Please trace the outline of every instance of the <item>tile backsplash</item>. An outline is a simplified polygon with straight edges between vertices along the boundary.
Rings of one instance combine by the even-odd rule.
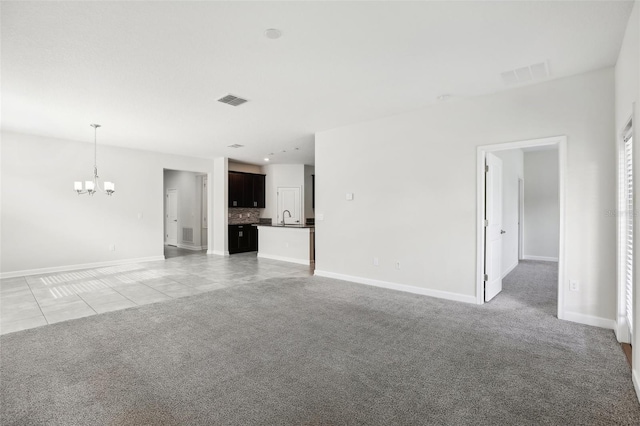
[[[260,209],[252,208],[228,208],[228,224],[232,225],[239,224],[245,224],[258,223],[260,220]]]

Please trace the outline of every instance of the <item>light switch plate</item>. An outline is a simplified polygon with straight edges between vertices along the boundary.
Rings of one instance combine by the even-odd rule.
[[[346,196],[346,200],[350,201],[354,199],[354,194],[352,193],[347,193]]]
[[[319,221],[323,221],[324,219],[324,215],[321,213],[319,213],[315,215],[315,219]]]

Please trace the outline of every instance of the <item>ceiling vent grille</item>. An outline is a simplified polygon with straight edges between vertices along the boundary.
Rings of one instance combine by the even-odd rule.
[[[237,144],[234,144],[230,145],[227,147],[232,148],[240,148],[244,146],[244,145]]]
[[[229,94],[218,99],[218,101],[226,104],[234,106],[238,106],[247,102],[248,100]]]
[[[548,67],[546,62],[539,63],[524,67],[519,68],[501,73],[502,81],[507,85],[523,84],[526,83],[544,80],[549,77]]]

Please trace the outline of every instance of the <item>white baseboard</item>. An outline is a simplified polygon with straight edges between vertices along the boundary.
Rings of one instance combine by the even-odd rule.
[[[557,262],[559,261],[558,257],[535,256],[533,256],[535,255],[523,255],[523,260],[529,260],[548,261]]]
[[[632,367],[632,380],[636,394],[636,396],[640,403],[640,382],[636,372]]]
[[[511,266],[503,273],[501,278],[503,279],[514,269],[518,266],[518,262],[516,259],[516,262]]]
[[[178,244],[177,246],[178,248],[190,250],[195,251],[201,251],[205,249],[207,249],[207,247],[197,246],[181,244]]]
[[[228,256],[230,255],[228,251],[211,250],[207,250],[207,255],[213,255]]]
[[[623,317],[619,317],[616,326],[615,330],[616,339],[621,343],[630,343],[630,335],[629,330],[626,319]]]
[[[477,301],[475,296],[469,296],[438,290],[434,290],[425,288],[402,284],[377,280],[361,277],[341,274],[320,270],[316,270],[313,274],[317,276],[331,278],[384,288],[417,294],[455,301],[476,304]]]
[[[594,326],[607,329],[616,330],[616,324],[615,320],[598,317],[574,312],[566,311],[565,309],[562,319],[569,321],[587,325]]]
[[[290,262],[305,265],[310,265],[312,261],[308,260],[300,259],[281,256],[274,255],[270,255],[262,254],[258,253],[257,256],[258,258],[262,258],[281,261]]]
[[[163,256],[155,256],[140,258],[136,258],[99,262],[53,267],[16,271],[0,273],[0,278],[9,278],[27,276],[69,271],[102,267],[134,263],[164,260],[166,258]]]

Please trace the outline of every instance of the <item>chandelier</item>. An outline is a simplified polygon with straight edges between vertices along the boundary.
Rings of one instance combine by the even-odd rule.
[[[91,124],[90,126],[94,128],[94,173],[93,180],[87,180],[84,184],[84,189],[81,181],[74,182],[74,188],[78,195],[85,194],[93,195],[97,191],[103,192],[110,196],[115,192],[115,184],[111,182],[104,182],[104,191],[100,186],[98,179],[99,177],[97,171],[97,128],[102,126],[98,124]]]

